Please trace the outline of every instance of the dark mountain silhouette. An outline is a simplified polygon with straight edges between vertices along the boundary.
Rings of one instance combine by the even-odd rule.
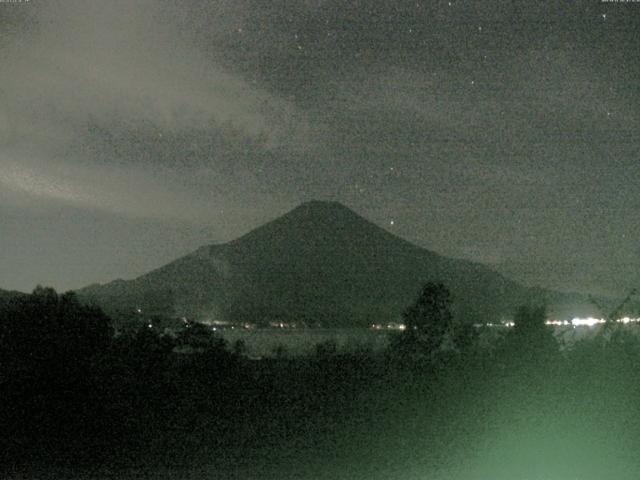
[[[283,216],[225,244],[206,246],[163,267],[130,281],[118,280],[105,285],[92,285],[78,292],[82,298],[99,304],[108,311],[132,311],[139,308],[144,312],[201,318],[264,323],[274,321],[294,321],[331,326],[362,326],[374,323],[398,321],[404,308],[412,302],[423,283],[432,280],[444,282],[452,291],[456,315],[469,321],[494,320],[510,316],[517,305],[544,297],[549,300],[551,310],[563,315],[567,307],[585,306],[584,298],[524,287],[480,264],[444,257],[410,243],[373,224],[339,203],[313,201],[301,205]]]

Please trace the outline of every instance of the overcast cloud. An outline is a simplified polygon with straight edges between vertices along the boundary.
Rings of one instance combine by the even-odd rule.
[[[567,289],[623,292],[640,282],[636,211],[640,208],[639,113],[638,7],[591,2],[395,2],[222,0],[206,2],[154,1],[34,1],[0,6],[0,288],[30,289],[40,281],[63,289],[121,277],[130,278],[207,243],[229,240],[311,198],[338,200],[405,238],[444,254],[485,262],[524,281]],[[63,231],[73,232],[74,242],[64,239]]]

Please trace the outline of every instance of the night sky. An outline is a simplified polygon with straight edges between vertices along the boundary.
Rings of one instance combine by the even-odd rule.
[[[140,275],[204,244],[228,241],[310,199],[338,200],[374,222],[415,243],[445,255],[479,261],[529,283],[570,290],[621,293],[640,285],[640,3],[602,3],[598,1],[431,1],[285,0],[151,1],[0,1],[0,288],[30,291],[39,282],[61,290]]]

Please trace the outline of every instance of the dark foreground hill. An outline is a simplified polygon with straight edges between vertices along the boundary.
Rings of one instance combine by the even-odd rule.
[[[119,280],[103,285],[93,285],[78,292],[82,298],[99,304],[108,311],[134,311],[138,308],[147,313],[183,315],[201,319],[258,322],[293,321],[330,326],[362,326],[374,323],[398,321],[403,310],[415,297],[421,285],[428,281],[442,281],[452,292],[457,316],[468,321],[496,320],[510,316],[516,305],[533,300],[546,299],[553,313],[560,315],[585,312],[589,307],[583,297],[527,288],[502,276],[481,264],[444,257],[410,243],[373,224],[339,203],[329,202],[309,202],[227,244],[206,246],[163,267],[130,281]]]

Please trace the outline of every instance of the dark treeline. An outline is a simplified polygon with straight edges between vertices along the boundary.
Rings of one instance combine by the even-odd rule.
[[[596,335],[562,350],[546,323],[543,306],[522,306],[515,313],[515,328],[489,332],[453,321],[452,300],[445,285],[429,283],[404,313],[406,330],[393,338],[387,352],[359,351],[344,353],[329,342],[319,345],[312,356],[292,358],[281,352],[272,358],[255,361],[245,357],[242,343],[230,346],[203,325],[193,323],[168,336],[145,324],[115,336],[109,318],[97,308],[82,305],[72,293],[60,295],[51,289],[38,288],[30,295],[17,296],[0,305],[0,449],[3,469],[13,473],[29,469],[40,472],[94,472],[166,472],[203,470],[227,476],[258,469],[264,478],[414,478],[429,472],[441,472],[442,478],[483,478],[516,478],[524,468],[544,476],[547,469],[584,478],[632,478],[640,466],[630,446],[640,444],[640,343],[636,335],[621,327],[609,326]]]

